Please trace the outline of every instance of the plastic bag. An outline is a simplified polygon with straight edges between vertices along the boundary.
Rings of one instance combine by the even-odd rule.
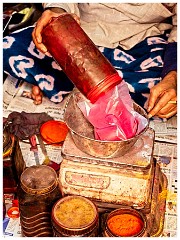
[[[148,123],[147,119],[138,113],[133,109],[133,101],[129,93],[129,90],[126,83],[123,80],[121,83],[108,92],[102,96],[93,104],[86,100],[78,102],[78,106],[81,110],[84,115],[87,119],[94,127],[94,131],[95,139],[100,140],[117,141],[121,140],[125,140],[133,137],[139,133],[145,128]]]

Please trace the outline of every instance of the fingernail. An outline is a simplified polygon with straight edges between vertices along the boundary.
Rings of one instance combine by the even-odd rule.
[[[150,114],[148,114],[148,118],[152,118],[152,115]]]
[[[41,43],[41,39],[39,38],[37,38],[37,42],[40,43]]]
[[[148,112],[152,109],[149,105],[149,107],[147,109]]]
[[[49,52],[46,52],[45,55],[49,57],[53,57],[52,56]]]
[[[47,51],[46,47],[42,47],[41,49],[45,54]]]

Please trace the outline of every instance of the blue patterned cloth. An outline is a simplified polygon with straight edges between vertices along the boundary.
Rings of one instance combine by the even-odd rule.
[[[38,50],[36,48],[32,40],[32,35],[33,26],[31,26],[13,33],[3,39],[3,67],[4,71],[14,77],[28,82],[35,85],[38,85],[45,95],[52,101],[57,103],[62,101],[65,95],[69,93],[74,87],[72,82],[67,77],[55,61],[50,57],[43,54]],[[147,104],[147,100],[149,93],[149,89],[159,82],[161,79],[161,73],[163,69],[163,59],[165,50],[167,43],[165,36],[148,37],[146,39],[129,50],[124,50],[120,47],[113,49],[99,47],[99,49],[116,69],[121,77],[127,82],[131,96],[134,100],[137,103],[146,109]]]

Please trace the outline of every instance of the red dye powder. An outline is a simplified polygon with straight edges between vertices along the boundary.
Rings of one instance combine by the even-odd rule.
[[[112,233],[113,235],[118,236],[125,237],[129,237],[134,236],[139,234],[142,229],[144,225],[143,220],[138,217],[134,215],[130,214],[121,214],[113,216],[108,220],[107,225],[109,229]]]

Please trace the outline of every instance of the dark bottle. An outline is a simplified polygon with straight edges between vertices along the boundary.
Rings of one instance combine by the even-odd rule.
[[[64,13],[57,18],[53,18],[48,25],[44,28],[42,32],[42,36],[43,42],[52,56],[57,62],[65,73],[74,84],[78,88],[81,93],[93,103],[103,94],[121,82],[121,78],[115,69],[99,50],[79,25],[70,14]]]
[[[15,151],[15,138],[13,135],[9,134],[8,130],[5,128],[3,131],[3,193],[16,193],[17,189],[18,178],[17,175],[13,157]]]
[[[21,174],[25,168],[25,164],[20,147],[18,138],[14,135],[10,134],[7,128],[4,128],[3,131],[3,193],[16,193],[17,189],[17,185]]]

